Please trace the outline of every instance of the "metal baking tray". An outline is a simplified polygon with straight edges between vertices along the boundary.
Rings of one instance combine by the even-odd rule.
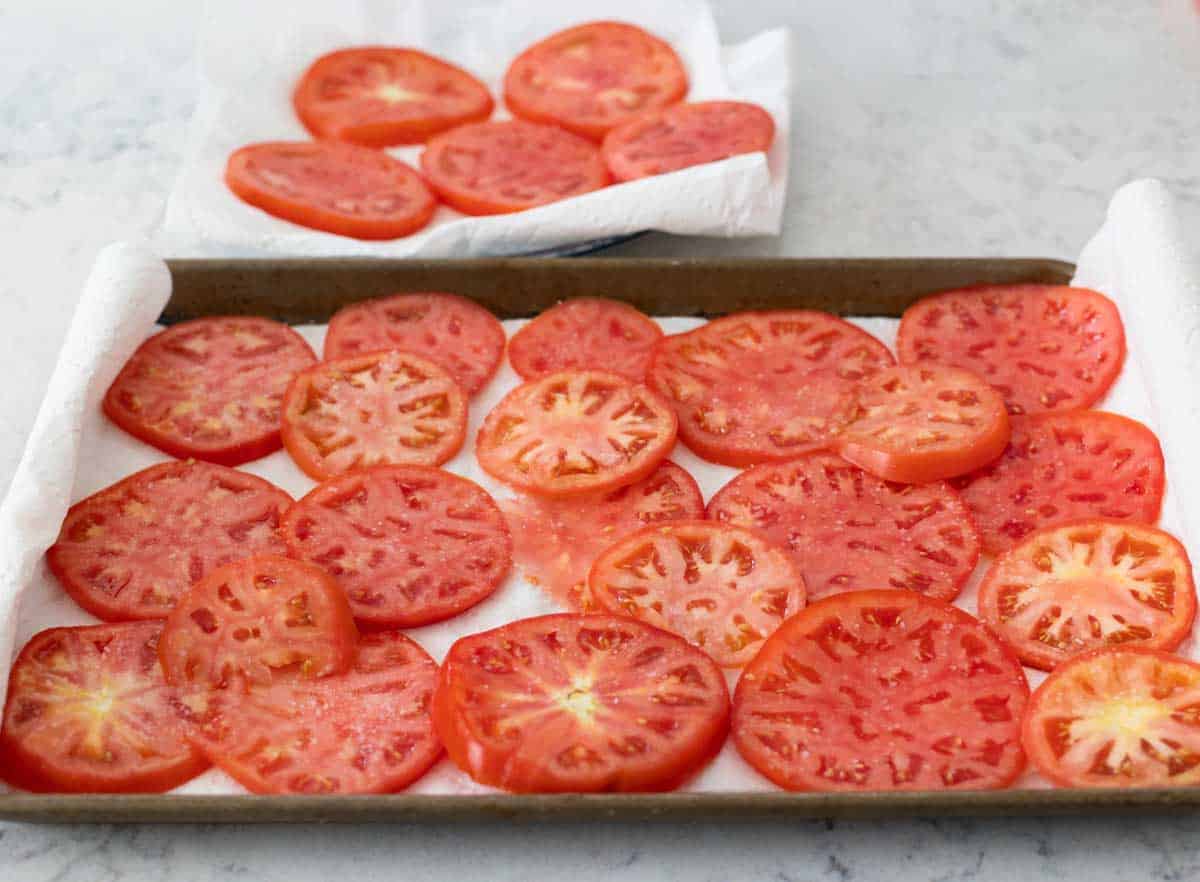
[[[323,322],[346,303],[403,290],[449,290],[474,298],[503,318],[529,316],[570,295],[599,295],[626,300],[649,314],[710,316],[752,308],[814,308],[847,315],[898,316],[911,302],[933,291],[979,283],[1069,282],[1073,265],[1048,259],[851,259],[649,260],[516,258],[476,260],[406,261],[357,259],[169,260],[174,285],[162,321],[171,322],[212,314],[260,314],[293,323]],[[489,818],[683,819],[708,816],[731,820],[746,817],[836,818],[1144,812],[1165,812],[1200,807],[1200,788],[1152,790],[1005,790],[1001,791],[826,793],[751,792],[565,795],[453,795],[397,794],[376,796],[130,795],[64,795],[0,794],[0,817],[45,822],[295,822],[436,821]]]

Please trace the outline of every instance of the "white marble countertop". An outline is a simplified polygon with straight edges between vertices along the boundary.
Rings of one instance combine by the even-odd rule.
[[[1188,222],[1200,221],[1200,16],[1191,0],[861,0],[718,0],[718,20],[728,41],[780,23],[792,27],[796,53],[793,177],[784,236],[774,239],[708,242],[651,235],[609,252],[614,255],[986,255],[1072,258],[1100,221],[1111,191],[1133,177],[1158,176],[1170,185]],[[364,882],[377,879],[610,880],[1001,880],[1005,879],[1172,880],[1200,878],[1200,817],[839,822],[508,824],[348,827],[44,827],[0,823],[0,879],[10,882],[45,880],[324,880],[349,872]],[[0,0],[0,324],[11,336],[0,352],[4,418],[0,423],[0,486],[8,485],[83,280],[100,245],[153,232],[176,168],[194,98],[193,36],[201,5],[146,0]]]

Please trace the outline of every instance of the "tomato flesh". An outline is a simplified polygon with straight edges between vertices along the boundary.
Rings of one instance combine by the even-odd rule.
[[[280,448],[279,421],[283,394],[295,374],[317,361],[306,341],[286,325],[259,317],[206,317],[174,325],[146,340],[132,355],[106,393],[103,404],[105,414],[123,430],[179,459],[190,457],[232,466],[262,457]]]
[[[485,85],[469,73],[434,56],[413,49],[379,46],[345,48],[319,57],[305,72],[293,93],[293,105],[298,117],[316,138],[348,141],[371,148],[420,143],[434,134],[465,123],[488,118],[495,104]]]
[[[883,481],[830,453],[815,451],[787,462],[757,466],[737,476],[715,494],[708,504],[708,518],[760,531],[792,556],[804,579],[810,599],[857,589],[884,588],[915,591],[944,601],[956,598],[978,561],[981,544],[967,507],[947,484],[905,485]]]
[[[322,352],[326,361],[356,356],[384,349],[399,349],[428,360],[443,368],[470,395],[479,392],[493,376],[504,353],[506,336],[500,322],[487,310],[467,298],[445,293],[408,293],[367,300],[340,309],[330,320]]]
[[[282,438],[287,451],[305,473],[319,481],[354,469],[381,464],[440,465],[454,456],[461,447],[466,433],[467,399],[463,390],[444,370],[432,362],[398,350],[389,350],[322,363],[298,375],[287,391],[282,414]]]
[[[657,324],[632,306],[616,301],[599,298],[575,298],[560,303],[543,312],[515,333],[509,346],[509,359],[515,371],[524,379],[529,380],[562,370],[585,369],[609,371],[639,383],[644,382],[654,344],[664,335]]]
[[[511,562],[511,541],[505,519],[489,494],[473,482],[436,468],[417,466],[379,466],[342,475],[324,482],[287,510],[280,529],[295,556],[320,566],[335,578],[347,595],[357,623],[365,627],[415,627],[439,621],[468,609],[492,594],[507,576]]]
[[[161,622],[131,622],[93,626],[49,629],[36,634],[21,651],[11,669],[0,744],[0,775],[17,787],[40,792],[162,792],[183,784],[208,766],[201,753],[188,743],[185,727],[177,720],[170,692],[158,663],[157,645],[162,627]]]
[[[449,650],[441,670],[433,707],[434,723],[451,759],[478,782],[516,792],[660,791],[673,789],[700,769],[718,751],[728,729],[729,699],[723,673],[709,657],[677,636],[624,616],[559,614],[513,622],[493,630],[461,638]]]
[[[1196,595],[1190,562],[1182,545],[1170,535],[1156,528],[1124,522],[1093,519],[1036,531],[994,561],[979,589],[979,613],[1016,651],[1025,663],[1048,671],[1075,654],[1100,646],[1131,643],[1161,650],[1173,650],[1189,635],[1196,610]]]
[[[733,739],[741,755],[761,773],[785,789],[843,791],[866,790],[993,789],[1008,786],[1026,764],[1020,741],[1020,722],[1030,692],[1018,660],[985,626],[958,608],[911,592],[860,591],[818,601],[784,623],[745,668],[734,695]]]
[[[854,416],[857,385],[894,363],[888,348],[869,334],[830,314],[799,310],[738,313],[717,319],[691,332],[666,337],[657,345],[647,377],[648,384],[670,402],[678,415],[680,439],[699,456],[714,462],[737,467],[790,458],[815,444],[826,444],[842,430]]]

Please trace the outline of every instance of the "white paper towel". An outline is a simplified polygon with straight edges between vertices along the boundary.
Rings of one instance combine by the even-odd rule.
[[[68,504],[165,457],[118,430],[103,418],[98,407],[102,393],[128,355],[149,332],[168,295],[169,281],[163,264],[146,251],[118,244],[104,251],[93,270],[26,451],[0,513],[0,675],[6,674],[15,636],[21,642],[43,627],[94,622],[64,594],[42,563],[42,552],[55,538]],[[1167,462],[1168,490],[1161,523],[1194,552],[1200,547],[1192,528],[1200,522],[1197,498],[1179,489],[1196,485],[1192,451],[1200,440],[1200,405],[1195,396],[1197,370],[1189,351],[1200,335],[1200,274],[1184,249],[1168,192],[1155,180],[1129,184],[1114,196],[1106,222],[1082,253],[1075,282],[1103,291],[1118,303],[1126,324],[1130,352],[1121,376],[1101,406],[1146,421],[1161,437]],[[545,595],[515,574],[492,598],[450,621],[409,632],[439,660],[456,637],[555,609]],[[687,788],[694,790],[773,790],[729,745]],[[314,485],[281,452],[242,467],[274,482],[296,496]],[[484,790],[446,761],[412,787],[415,793],[466,793]],[[695,475],[707,499],[737,472],[706,463],[678,446],[672,458]],[[469,437],[473,437],[484,415],[518,380],[506,363],[496,378],[472,404]],[[447,466],[502,496],[506,491],[481,472],[469,446]],[[181,789],[191,793],[237,793],[241,788],[222,774],[211,770]],[[893,346],[897,320],[863,316],[852,320]],[[973,613],[981,569],[957,603]],[[662,319],[665,330],[675,333],[698,325],[698,318]],[[325,327],[307,326],[298,329],[319,351]],[[1033,772],[1019,782],[1026,787],[1047,786]],[[1185,655],[1200,657],[1193,639],[1179,650]],[[505,322],[509,334],[522,322]],[[1044,675],[1028,669],[1032,683]]]
[[[496,0],[467,5],[426,0],[350,0],[340,3],[286,0],[220,0],[211,4],[201,35],[201,91],[182,171],[170,196],[161,237],[165,252],[177,255],[213,253],[278,253],[297,256],[461,257],[523,253],[650,229],[693,235],[736,236],[775,234],[779,231],[786,189],[789,148],[789,44],[786,29],[770,30],[736,46],[721,47],[710,7],[701,0],[610,0],[600,7],[588,0],[555,0],[554,4]],[[222,183],[226,158],[237,147],[256,141],[310,138],[291,110],[290,92],[306,66],[321,53],[345,46],[384,43],[421,48],[451,60],[483,78],[498,99],[505,67],[523,48],[564,27],[594,19],[599,15],[640,25],[670,42],[681,55],[692,83],[688,100],[737,98],[761,103],[774,117],[778,136],[768,156],[753,154],[620,185],[514,215],[470,219],[442,205],[426,230],[393,242],[364,242],[306,229],[272,217],[236,199]],[[420,146],[389,151],[416,165]]]

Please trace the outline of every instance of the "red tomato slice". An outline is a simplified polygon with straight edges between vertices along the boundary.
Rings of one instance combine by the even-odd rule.
[[[1026,765],[1020,741],[1021,716],[1030,692],[1018,659],[985,625],[951,605],[909,592],[859,591],[819,601],[783,623],[742,673],[734,697],[733,738],[742,756],[763,775],[788,790],[887,790],[998,789],[1010,785]]]
[[[34,636],[20,652],[11,670],[0,742],[0,774],[13,785],[38,792],[162,792],[183,784],[208,766],[201,753],[191,746],[171,704],[171,694],[158,663],[157,646],[162,625],[159,621],[48,629]]]
[[[517,488],[549,496],[565,496],[610,489],[635,482],[649,474],[669,453],[675,443],[676,419],[669,406],[655,393],[618,375],[595,371],[562,371],[527,383],[511,391],[487,416],[477,437],[476,452],[481,467],[494,477]]]
[[[346,48],[321,56],[305,72],[293,93],[293,106],[300,120],[316,138],[346,141],[373,148],[422,142],[432,135],[464,123],[482,120],[490,116],[495,104],[486,86],[466,71],[429,54],[412,49],[381,46]]]
[[[670,402],[679,417],[679,435],[685,444],[704,459],[736,467],[789,458],[815,444],[824,444],[837,435],[854,415],[854,393],[859,383],[894,363],[888,348],[869,334],[832,315],[810,311],[742,312],[717,319],[691,332],[665,337],[656,348],[646,382]]]
[[[264,142],[244,146],[229,156],[224,179],[230,190],[243,201],[283,220],[316,230],[363,240],[387,240],[403,237],[422,229],[432,217],[438,203],[420,175],[413,168],[381,151],[333,141],[312,142]]]
[[[786,463],[759,466],[743,472],[718,491],[708,503],[708,516],[721,522],[756,529],[790,553],[804,579],[810,600],[848,591],[873,587],[910,590],[947,602],[957,596],[974,569],[980,553],[980,541],[966,505],[947,484],[905,485],[882,481],[834,455],[815,450]]]
[[[467,215],[490,215],[517,212],[600,189],[609,183],[608,173],[598,148],[586,140],[555,127],[514,120],[464,125],[431,139],[421,156],[421,167],[430,185],[448,205]]]
[[[1156,787],[1193,786],[1200,783],[1200,664],[1145,647],[1123,646],[1094,649],[1063,662],[1034,692],[1025,715],[1022,735],[1025,749],[1037,770],[1052,782],[1065,787]]]
[[[670,172],[743,154],[768,151],[773,141],[775,129],[773,118],[757,104],[733,101],[710,101],[676,105],[660,111],[645,114],[609,132],[604,138],[602,150],[606,163],[615,180],[622,182]]]
[[[1011,286],[984,286],[953,291],[927,297],[910,306],[902,317],[897,339],[898,358],[905,364],[939,363],[972,371],[996,388],[1005,398],[1011,414],[1031,414],[1051,410],[1069,410],[1089,407],[1103,397],[1121,370],[1125,352],[1123,324],[1116,306],[1100,293],[1088,289],[1045,285],[1019,285]]]
[[[763,642],[784,620],[804,607],[806,592],[802,577],[786,553],[756,532],[715,522],[698,520],[676,522],[645,528],[617,542],[597,558],[589,574],[590,595],[608,612],[629,615],[680,635],[709,654],[719,665],[738,668],[750,660]]]
[[[616,540],[643,527],[683,519],[696,519],[704,516],[704,504],[700,489],[690,474],[672,462],[664,461],[648,476],[636,482],[608,491],[560,499],[524,495],[501,500],[514,542],[514,557],[526,577],[571,610],[596,613],[600,609],[591,598],[586,585],[589,570],[596,557]]]
[[[123,430],[179,459],[192,457],[226,465],[238,465],[264,456],[280,448],[279,424],[282,395],[296,373],[317,361],[308,343],[289,327],[265,318],[248,317],[209,317],[178,323],[144,341],[128,360],[106,394],[103,404],[105,414]]]
[[[504,76],[504,97],[507,107],[516,116],[539,122],[553,124],[599,142],[609,130],[643,112],[674,104],[683,98],[688,88],[688,77],[681,61],[670,45],[639,27],[618,22],[597,21],[560,31],[525,50],[515,59]]]
[[[336,360],[385,349],[400,349],[429,360],[441,367],[471,396],[480,391],[494,375],[505,350],[506,335],[499,321],[489,311],[467,298],[445,293],[414,293],[393,295],[360,302],[338,310],[330,320],[324,343],[324,360]]]
[[[1151,430],[1138,422],[1119,415],[1094,411],[1076,411],[1012,418],[1012,438],[1003,455],[991,465],[954,481],[977,521],[986,552],[998,554],[1037,529],[1094,517],[1148,523],[1157,521],[1164,491],[1164,463],[1159,442]]]
[[[443,369],[429,361],[394,349],[319,364],[297,376],[285,395],[282,419],[282,438],[287,451],[305,473],[318,481],[359,468],[379,464],[440,465],[454,456],[461,447],[466,433],[467,399],[463,390]]]
[[[420,466],[376,466],[325,481],[286,511],[281,531],[295,556],[320,566],[334,577],[347,595],[358,625],[372,628],[415,627],[442,620],[462,612],[491,595],[507,576],[511,563],[511,541],[505,519],[489,494],[473,482],[436,468]]]
[[[639,383],[644,382],[654,344],[664,335],[658,325],[634,307],[618,301],[586,297],[564,301],[543,312],[515,333],[509,345],[509,359],[514,369],[522,378],[529,380],[562,370],[605,370]]]
[[[244,559],[214,570],[191,587],[167,617],[158,649],[167,681],[177,687],[226,687],[240,679],[268,685],[277,673],[298,673],[308,679],[343,672],[352,665],[358,635],[345,594],[331,577],[315,565],[278,556],[263,555]]]
[[[287,552],[277,531],[282,513],[293,502],[288,494],[261,478],[225,467],[194,461],[171,461],[140,471],[70,507],[56,542],[47,552],[47,565],[73,599],[94,616],[110,621],[164,618],[188,587],[214,568],[250,555]]]
[[[314,681],[282,677],[269,684],[199,693],[183,707],[185,717],[192,723],[193,740],[211,757],[213,763],[255,794],[387,793],[403,789],[421,777],[441,755],[441,748],[433,729],[429,706],[437,677],[437,665],[421,647],[401,633],[392,631],[362,636],[352,669]]]
[[[842,457],[885,480],[918,484],[959,476],[989,464],[1003,453],[1010,436],[1009,421],[1003,398],[980,378],[966,371],[932,365],[912,367],[895,367],[879,372],[862,383],[858,391],[856,416],[835,442]]]
[[[979,589],[979,616],[1013,647],[1025,663],[1049,671],[1068,658],[1095,647],[1131,643],[1162,650],[1173,650],[1189,635],[1196,610],[1196,595],[1190,562],[1183,546],[1169,534],[1151,527],[1124,522],[1095,519],[1035,531],[994,561]]]
[[[444,660],[433,702],[433,721],[451,759],[478,782],[516,792],[663,791],[673,789],[704,766],[720,748],[728,729],[729,699],[723,673],[709,657],[677,636],[625,616],[558,614],[518,621],[455,641]]]

